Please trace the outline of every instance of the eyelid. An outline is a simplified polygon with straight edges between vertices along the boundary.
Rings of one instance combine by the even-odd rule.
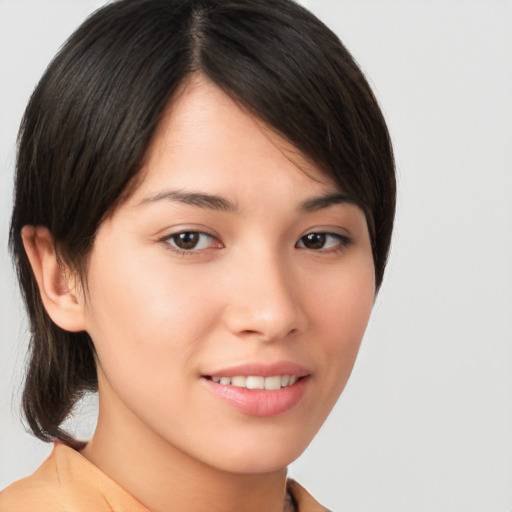
[[[213,238],[220,239],[220,237],[215,231],[208,227],[204,225],[200,224],[177,224],[179,225],[169,226],[159,232],[156,236],[161,240],[167,239],[173,236],[178,235],[182,233],[193,233],[204,234],[209,236]]]
[[[219,249],[224,247],[218,235],[207,228],[203,226],[193,226],[181,225],[175,227],[171,230],[166,230],[166,234],[159,238],[159,242],[163,243],[166,249],[181,255],[194,255],[210,249]],[[172,238],[185,233],[192,233],[209,237],[212,241],[212,244],[208,247],[196,249],[197,248],[186,249],[182,249],[171,243]]]
[[[331,235],[340,237],[346,239],[353,240],[353,237],[349,231],[349,230],[340,226],[326,225],[319,225],[321,226],[316,226],[305,231],[300,237],[306,236],[313,233]]]
[[[314,252],[322,252],[326,253],[331,252],[336,252],[344,250],[354,242],[353,237],[345,232],[341,233],[333,227],[318,227],[309,230],[300,236],[295,245],[297,248],[301,249],[310,250]],[[306,237],[312,234],[323,235],[337,239],[339,243],[332,247],[315,249],[304,246],[297,245]]]

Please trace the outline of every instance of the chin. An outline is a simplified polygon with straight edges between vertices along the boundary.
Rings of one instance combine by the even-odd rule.
[[[261,440],[235,445],[227,446],[212,457],[214,464],[217,468],[230,473],[247,474],[258,474],[269,473],[279,471],[286,469],[288,465],[298,458],[308,446],[310,439],[306,440],[302,439],[294,439],[294,435],[290,434],[286,439],[268,439],[262,442]]]

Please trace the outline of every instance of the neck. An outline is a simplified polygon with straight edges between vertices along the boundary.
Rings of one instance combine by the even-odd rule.
[[[104,472],[152,512],[167,512],[172,509],[184,512],[197,512],[207,510],[211,512],[254,512],[264,510],[268,512],[283,512],[286,489],[286,468],[269,473],[255,474],[243,474],[224,471],[202,462],[181,451],[150,431],[125,408],[103,407],[100,399],[100,412],[96,431],[92,439],[82,451],[82,455]]]

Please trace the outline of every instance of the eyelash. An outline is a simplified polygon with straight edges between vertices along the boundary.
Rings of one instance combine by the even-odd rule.
[[[200,251],[210,248],[211,247],[207,247],[198,249],[195,247],[188,249],[184,249],[176,246],[175,241],[178,237],[186,235],[197,235],[200,239],[206,237],[214,241],[215,237],[211,234],[199,231],[190,230],[186,230],[166,236],[162,240],[166,245],[169,250],[173,251],[177,254],[187,256],[195,254]],[[218,248],[223,248],[222,244],[218,241]]]
[[[303,240],[314,235],[315,236],[325,237],[326,241],[330,238],[336,240],[336,245],[332,247],[316,249],[311,249],[317,252],[332,253],[336,253],[340,252],[344,250],[352,243],[352,239],[345,235],[338,233],[318,231],[314,231],[300,237],[295,246],[296,247],[300,242],[304,243]],[[299,248],[310,249],[309,247],[301,247]]]
[[[336,253],[343,251],[353,242],[350,237],[338,233],[319,231],[315,231],[306,234],[299,238],[295,245],[296,248],[308,250],[312,250],[313,252]],[[212,248],[212,246],[197,249],[196,246],[189,249],[178,248],[175,242],[178,237],[186,235],[199,236],[199,244],[202,237],[207,237],[213,241],[217,239],[211,234],[199,231],[190,230],[171,234],[161,239],[168,249],[178,254],[186,256],[193,255],[203,250]],[[324,245],[328,239],[335,239],[337,243],[333,247],[313,249],[309,248],[304,245],[304,240],[311,236],[324,237]],[[217,248],[223,248],[222,242],[218,242]],[[302,242],[302,246],[298,245]]]

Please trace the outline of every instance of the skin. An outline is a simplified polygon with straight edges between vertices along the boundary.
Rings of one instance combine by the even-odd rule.
[[[89,261],[86,295],[80,293],[72,276],[56,264],[49,233],[44,228],[24,227],[23,237],[48,312],[56,323],[71,330],[84,329],[90,334],[97,351],[100,406],[98,427],[82,454],[153,511],[282,511],[287,465],[302,453],[329,414],[350,375],[371,311],[375,295],[374,268],[365,214],[355,205],[344,201],[306,212],[304,202],[321,196],[340,193],[333,181],[309,164],[300,153],[203,77],[194,76],[168,110],[154,138],[135,192],[100,226]],[[242,413],[210,392],[200,377],[234,365],[256,362],[293,361],[309,370],[306,392],[298,404],[284,413],[262,418]],[[170,191],[218,195],[231,204],[230,210],[190,204],[165,195]],[[202,232],[199,245],[185,253],[176,251],[176,232]],[[330,232],[323,245],[305,245],[305,234]]]

